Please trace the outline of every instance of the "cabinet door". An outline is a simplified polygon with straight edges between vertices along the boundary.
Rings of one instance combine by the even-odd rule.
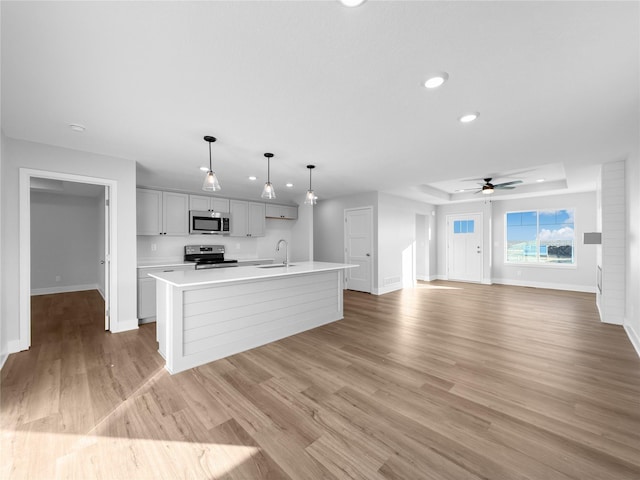
[[[208,211],[210,207],[210,197],[205,196],[193,195],[189,195],[189,210],[204,211]]]
[[[296,206],[285,206],[284,208],[283,206],[285,218],[292,219],[297,219],[298,217],[298,207]]]
[[[230,203],[229,199],[211,197],[211,210],[217,212],[226,213],[230,211]]]
[[[279,205],[267,204],[265,208],[265,216],[269,218],[282,218],[283,213],[282,206]]]
[[[163,232],[166,235],[188,235],[188,220],[189,196],[186,194],[170,192],[163,192],[163,223],[164,227]]]
[[[232,200],[230,202],[230,221],[231,225],[230,230],[230,236],[241,236],[243,237],[248,235],[248,202],[244,201]]]
[[[156,316],[156,280],[153,278],[143,278],[138,280],[138,298],[137,313],[138,319],[143,319]]]
[[[266,217],[269,218],[293,219],[297,219],[297,207],[280,205],[266,204]]]
[[[253,237],[265,235],[265,204],[261,203],[249,202],[248,207],[248,234]]]
[[[137,225],[137,235],[159,235],[163,233],[162,224],[162,191],[142,189],[137,189],[136,211]]]

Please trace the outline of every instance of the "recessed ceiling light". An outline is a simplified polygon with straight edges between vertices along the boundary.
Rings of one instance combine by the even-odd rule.
[[[367,0],[340,0],[340,3],[347,7],[355,7],[359,6],[365,2]]]
[[[86,128],[82,125],[78,124],[69,124],[69,128],[74,131],[77,132],[84,132]]]
[[[291,188],[294,186],[293,183],[288,183],[287,182],[286,187]]]
[[[202,166],[198,169],[204,172],[208,172],[209,168],[204,166]]]
[[[479,117],[479,113],[477,112],[473,112],[471,113],[465,114],[458,119],[462,123],[469,123],[474,121]]]
[[[424,86],[428,89],[434,89],[439,87],[447,81],[449,76],[446,72],[442,72],[429,78],[424,82]]]
[[[255,176],[249,176],[248,179],[252,181],[254,181],[258,178]]]
[[[537,179],[536,182],[541,183],[545,181],[545,179],[543,178],[539,178],[541,179]]]

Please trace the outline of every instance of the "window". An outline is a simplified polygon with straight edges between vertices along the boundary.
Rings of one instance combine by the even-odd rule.
[[[545,210],[512,212],[506,213],[505,223],[506,227],[506,263],[533,264],[558,264],[575,265],[575,252],[574,209],[559,209],[557,210]]]
[[[474,233],[474,220],[454,220],[454,234],[465,233]]]

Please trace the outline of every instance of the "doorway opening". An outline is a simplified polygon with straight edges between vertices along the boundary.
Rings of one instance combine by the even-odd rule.
[[[26,350],[32,345],[31,296],[41,294],[85,291],[95,289],[104,300],[104,330],[110,330],[117,310],[117,303],[112,266],[115,262],[115,220],[111,212],[115,210],[116,182],[105,179],[53,172],[25,169],[20,170],[20,350]]]

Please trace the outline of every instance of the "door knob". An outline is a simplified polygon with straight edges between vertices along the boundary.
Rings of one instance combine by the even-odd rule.
[[[104,265],[105,263],[104,259],[103,261],[102,259],[100,262],[101,265]]]
[[[368,253],[365,254],[367,255],[365,256],[370,257],[370,254]]]

